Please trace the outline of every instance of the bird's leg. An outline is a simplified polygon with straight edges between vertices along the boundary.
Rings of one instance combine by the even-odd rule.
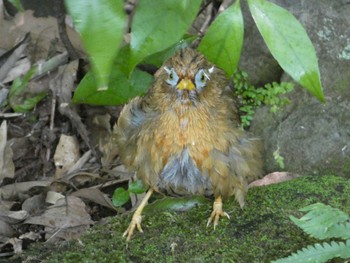
[[[214,231],[218,223],[221,216],[225,216],[229,219],[230,219],[229,215],[225,212],[223,210],[223,205],[221,196],[219,196],[215,198],[213,205],[213,210],[208,220],[207,227],[213,222],[214,227]]]
[[[132,235],[135,228],[136,226],[139,232],[143,232],[141,225],[142,218],[141,214],[145,206],[147,205],[148,201],[154,190],[151,188],[150,188],[143,199],[142,200],[140,204],[134,213],[131,221],[126,231],[124,232],[123,237],[127,237],[127,241],[129,241]]]

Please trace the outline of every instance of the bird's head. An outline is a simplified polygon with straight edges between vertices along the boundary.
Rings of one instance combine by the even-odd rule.
[[[217,86],[227,85],[222,82],[226,79],[222,70],[217,68],[206,59],[203,55],[192,49],[187,48],[181,50],[168,60],[164,64],[158,71],[156,75],[156,81],[155,86],[158,87],[158,92],[165,94],[167,99],[174,103],[179,103],[183,105],[195,106],[207,97],[219,93],[221,93],[222,87]]]

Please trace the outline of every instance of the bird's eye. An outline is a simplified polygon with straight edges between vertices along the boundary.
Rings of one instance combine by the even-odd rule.
[[[164,67],[164,70],[168,73],[168,77],[166,81],[169,84],[173,87],[175,87],[177,85],[179,78],[174,69],[172,68],[170,69],[166,67]]]
[[[202,89],[206,84],[207,80],[210,80],[208,73],[207,73],[202,69],[200,70],[199,70],[197,74],[195,76],[195,84],[197,89]]]

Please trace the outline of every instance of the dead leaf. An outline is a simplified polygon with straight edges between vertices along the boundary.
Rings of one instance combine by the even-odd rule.
[[[26,182],[23,182],[6,185],[0,187],[0,196],[1,196],[3,200],[11,200],[13,199],[20,194],[28,192],[31,189],[35,187],[47,187],[52,183],[49,181],[30,181]]]
[[[9,223],[5,222],[1,220],[0,221],[0,238],[1,236],[6,237],[13,237],[15,234],[15,232]],[[1,241],[5,242],[7,239],[5,238],[6,239]]]
[[[15,254],[22,253],[22,245],[23,241],[17,238],[12,238],[8,240],[7,243],[11,244],[13,247],[14,252]]]
[[[94,188],[84,188],[86,189],[81,189],[71,194],[72,196],[76,196],[93,202],[101,205],[113,210],[117,210],[116,209],[111,200],[108,196],[98,189]]]
[[[21,211],[1,211],[0,214],[0,219],[5,222],[11,224],[16,224],[20,222],[25,220],[29,216],[27,211],[23,210],[19,210]]]
[[[83,168],[87,161],[90,159],[91,155],[91,150],[88,151],[76,162],[75,163],[68,171],[68,173],[73,173]]]
[[[36,214],[43,212],[46,207],[47,206],[45,202],[45,195],[44,193],[40,193],[40,194],[32,196],[33,197],[28,198],[23,202],[22,206],[22,210],[24,210],[28,212],[30,216],[38,215]]]
[[[54,160],[56,168],[56,179],[60,178],[62,174],[70,169],[79,160],[80,156],[79,147],[79,143],[76,137],[74,136],[69,136],[62,134],[60,138],[59,142],[56,148],[56,151],[54,155]]]
[[[46,203],[52,204],[56,204],[58,200],[63,199],[61,198],[65,198],[63,194],[53,191],[48,191],[46,197],[45,202],[46,200]]]
[[[93,224],[89,214],[86,211],[86,207],[84,203],[79,197],[69,196],[66,198],[59,199],[56,205],[51,206],[45,211],[43,215],[29,218],[24,222],[27,224],[32,224],[41,225],[45,226],[46,235],[46,239],[50,239],[50,241],[54,241],[59,239],[68,240],[75,238],[80,235],[88,228]]]
[[[0,64],[0,82],[7,83],[4,80],[10,71],[14,66],[16,62],[20,59],[28,45],[30,41],[30,35],[28,32],[23,39],[17,44],[12,48],[0,57],[1,62],[4,62]]]
[[[0,127],[0,185],[4,178],[13,178],[15,173],[15,169],[13,161],[12,162],[13,153],[11,148],[7,142],[7,122],[3,121]]]
[[[265,176],[261,179],[255,181],[249,184],[249,188],[258,186],[262,186],[279,183],[286,181],[291,180],[300,176],[300,175],[287,172],[274,172]]]

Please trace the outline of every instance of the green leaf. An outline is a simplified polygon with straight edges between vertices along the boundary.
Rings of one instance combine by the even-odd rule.
[[[240,1],[238,0],[236,2],[219,15],[209,27],[198,48],[210,61],[224,70],[229,76],[234,73],[238,65],[243,43],[244,26],[242,13],[240,7]]]
[[[294,263],[317,262],[328,262],[328,260],[338,257],[345,259],[350,259],[350,239],[346,243],[342,242],[336,242],[332,241],[331,243],[327,243],[310,245],[300,250],[288,257],[272,261],[272,263],[288,263],[286,262]]]
[[[22,4],[20,0],[8,0],[16,9],[20,11],[24,11]]]
[[[129,72],[131,72],[136,65],[145,58],[150,55],[165,49],[169,47],[181,39],[185,33],[186,33],[196,16],[202,1],[200,0],[154,0],[150,1],[146,0],[140,0],[136,9],[132,24],[131,37],[131,43],[130,41],[132,55],[129,66]]]
[[[106,90],[113,62],[123,38],[126,24],[126,16],[123,9],[124,1],[116,0],[93,0],[89,1],[81,0],[65,0],[65,3],[69,12],[73,19],[75,27],[80,34],[85,48],[86,49],[92,64],[93,71],[96,75],[96,83],[100,90]]]
[[[135,194],[140,194],[144,193],[147,189],[148,188],[144,186],[141,180],[137,180],[129,184],[128,191]]]
[[[285,71],[295,80],[321,101],[325,100],[324,98],[316,54],[315,50],[304,28],[293,15],[286,10],[276,5],[265,0],[248,0],[249,7],[255,22],[263,38],[271,53]]]
[[[130,193],[123,188],[121,186],[114,191],[112,199],[113,205],[117,207],[121,206],[128,202],[130,198],[129,194]]]
[[[127,72],[125,61],[129,58],[128,45],[127,47],[122,48],[117,58],[110,76],[109,83],[109,89],[105,90],[98,90],[96,83],[97,83],[94,75],[90,72],[82,79],[77,88],[73,98],[73,103],[84,103],[98,105],[116,105],[125,103],[132,98],[136,96],[141,95],[147,91],[153,80],[153,76],[145,72],[135,69],[129,78]]]
[[[35,72],[35,69],[33,68],[22,78],[16,78],[13,82],[10,89],[9,94],[9,104],[12,109],[16,112],[27,112],[33,109],[39,101],[43,99],[46,95],[46,94],[47,93],[43,92],[37,94],[33,94],[25,91],[31,78]]]
[[[344,223],[349,219],[349,215],[337,209],[330,206],[325,205],[321,203],[317,203],[303,208],[299,210],[302,211],[309,212],[299,219],[292,216],[290,218],[293,222],[311,236],[320,239],[324,239],[332,237],[339,237],[350,238],[350,229],[349,225],[339,223]],[[349,226],[347,233],[343,231]]]

